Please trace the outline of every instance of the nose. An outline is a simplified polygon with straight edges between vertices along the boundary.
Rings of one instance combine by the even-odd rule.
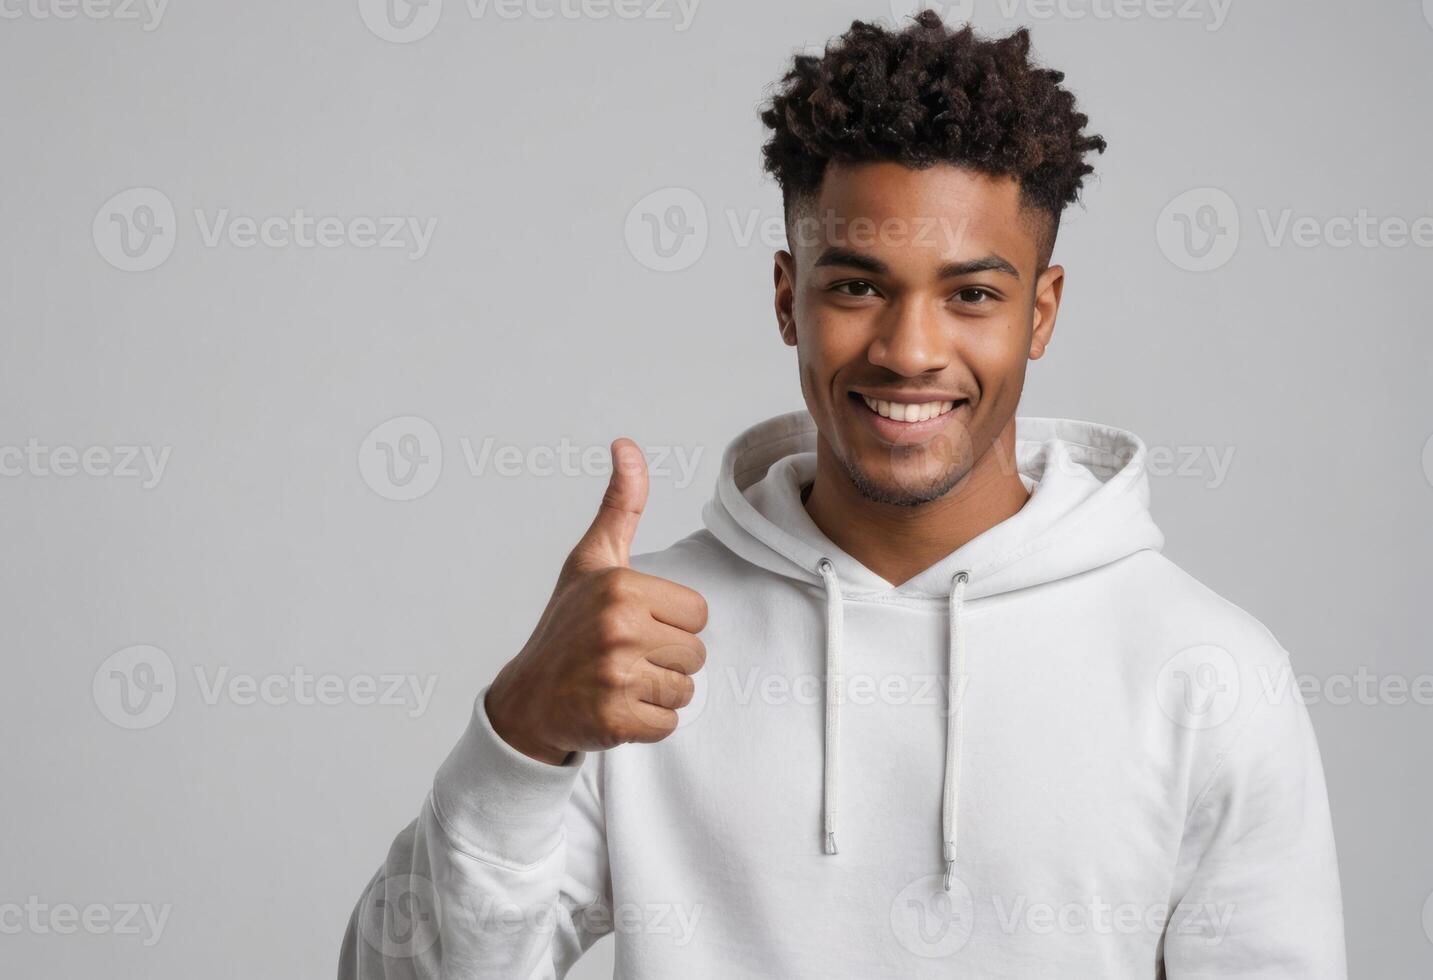
[[[951,359],[949,348],[951,342],[938,311],[914,298],[907,298],[891,306],[879,325],[877,335],[868,347],[868,360],[874,365],[882,367],[902,376],[914,377],[928,372],[941,370],[949,364]]]

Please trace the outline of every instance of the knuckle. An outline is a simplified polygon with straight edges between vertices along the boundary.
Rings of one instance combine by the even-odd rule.
[[[664,709],[653,726],[656,730],[658,739],[664,738],[672,734],[678,728],[679,717],[675,711],[670,709]]]
[[[621,646],[629,642],[633,637],[633,625],[630,617],[618,608],[609,608],[598,617],[594,630],[594,636],[599,646],[606,650]]]
[[[634,701],[653,701],[661,696],[658,682],[653,678],[645,674],[638,674],[631,682],[628,688],[629,697]]]
[[[616,657],[606,656],[599,659],[593,668],[593,676],[596,683],[600,688],[611,691],[621,690],[625,686],[626,680],[626,668]]]
[[[675,692],[676,699],[679,703],[676,707],[686,707],[691,703],[695,695],[695,684],[689,676],[682,675],[675,685]]]
[[[612,740],[619,742],[631,741],[632,727],[630,713],[625,704],[620,701],[609,701],[600,709],[598,720],[600,729]]]
[[[600,597],[609,604],[620,604],[630,601],[634,594],[635,584],[628,569],[620,567],[605,568],[597,573],[597,584]]]

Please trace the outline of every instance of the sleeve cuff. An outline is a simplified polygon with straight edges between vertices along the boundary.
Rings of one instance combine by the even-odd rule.
[[[526,866],[538,863],[556,848],[562,833],[564,811],[585,759],[585,753],[575,751],[563,765],[553,765],[531,758],[507,744],[493,728],[485,707],[486,687],[478,694],[467,730],[438,771],[433,788],[433,807],[445,831],[456,838],[455,842],[474,850],[478,855]]]

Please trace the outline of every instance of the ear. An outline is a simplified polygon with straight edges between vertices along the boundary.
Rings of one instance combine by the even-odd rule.
[[[1044,354],[1052,336],[1063,290],[1064,272],[1062,266],[1054,265],[1047,268],[1039,277],[1036,284],[1032,321],[1033,327],[1029,355],[1030,360],[1038,359]]]
[[[780,250],[775,253],[773,274],[774,280],[774,305],[778,329],[784,343],[790,346],[796,346],[797,340],[794,311],[795,260],[791,253],[785,250]]]

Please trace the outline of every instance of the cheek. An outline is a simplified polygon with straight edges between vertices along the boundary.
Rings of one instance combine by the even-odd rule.
[[[988,320],[962,332],[959,353],[978,378],[999,378],[1023,372],[1029,353],[1030,337],[1028,327],[1017,317]]]
[[[804,374],[808,373],[818,382],[824,381],[829,388],[830,379],[851,363],[864,361],[866,348],[862,339],[862,333],[854,324],[839,316],[825,315],[819,310],[811,310],[805,319],[798,321],[798,358]]]
[[[984,419],[1007,414],[1022,392],[1028,358],[1029,340],[1027,332],[1017,321],[999,324],[986,323],[963,334],[957,353],[978,386],[981,404],[976,411]]]
[[[867,362],[869,349],[885,331],[889,312],[880,304],[860,305],[814,300],[808,306],[804,322],[826,361],[838,364],[853,362]]]

